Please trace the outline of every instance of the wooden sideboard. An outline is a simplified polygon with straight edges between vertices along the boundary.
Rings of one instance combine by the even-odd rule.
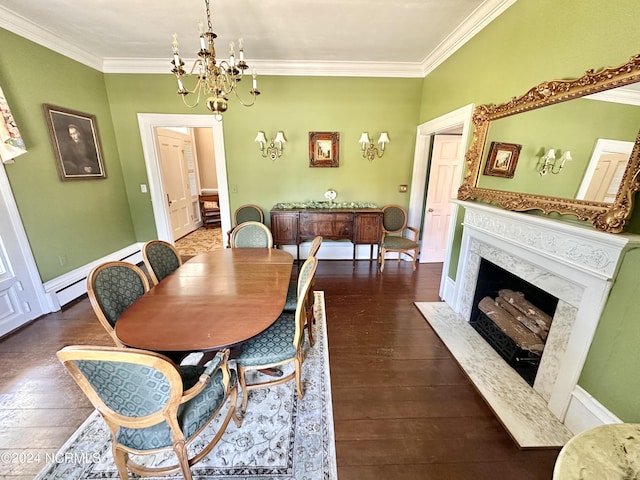
[[[353,259],[355,263],[357,245],[371,245],[370,260],[373,260],[374,245],[379,245],[382,233],[382,210],[374,208],[356,209],[334,209],[274,209],[270,210],[271,229],[275,245],[297,245],[297,256],[299,260],[299,244],[310,240],[319,235],[325,240],[347,240],[353,243]]]

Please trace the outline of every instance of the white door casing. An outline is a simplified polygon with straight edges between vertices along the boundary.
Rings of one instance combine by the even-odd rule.
[[[137,114],[138,119],[145,162],[149,184],[149,189],[156,226],[158,239],[173,242],[174,240],[171,230],[171,225],[166,204],[166,193],[162,184],[162,177],[159,164],[157,146],[155,139],[155,128],[164,127],[210,128],[213,136],[214,151],[216,160],[216,172],[218,179],[218,190],[221,213],[221,227],[223,232],[230,230],[231,224],[229,208],[229,197],[222,121],[217,121],[213,115],[146,114]]]
[[[422,241],[419,259],[420,263],[440,263],[444,261],[447,245],[448,227],[453,206],[450,199],[455,197],[460,183],[460,172],[463,166],[461,135],[438,134],[434,137],[425,210]]]
[[[54,305],[48,302],[17,208],[6,173],[4,164],[0,163],[0,336],[5,334],[28,322],[56,309]]]
[[[442,116],[420,125],[417,128],[416,146],[414,156],[414,162],[411,185],[411,193],[408,216],[408,223],[413,226],[421,224],[425,203],[426,182],[429,163],[429,147],[432,135],[436,133],[448,130],[454,127],[462,126],[462,135],[461,142],[464,151],[468,144],[471,133],[474,104],[469,104]],[[453,221],[448,225],[447,245],[445,258],[443,265],[440,289],[440,297],[444,299],[449,295],[453,294],[453,289],[449,282],[448,273],[450,262],[450,254],[457,222]],[[457,218],[458,206],[454,204],[451,211],[451,218]],[[464,169],[461,169],[459,182],[461,183],[464,175]]]

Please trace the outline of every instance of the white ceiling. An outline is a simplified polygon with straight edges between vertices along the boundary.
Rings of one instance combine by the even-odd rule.
[[[517,0],[211,0],[213,31],[219,35],[216,44],[218,58],[227,57],[229,42],[243,38],[247,63],[261,74],[288,75],[331,75],[409,77],[423,77]],[[172,35],[177,32],[181,55],[186,59],[194,59],[198,44],[198,22],[206,22],[204,0],[2,0],[0,7],[0,26],[103,72],[164,73],[170,70]]]

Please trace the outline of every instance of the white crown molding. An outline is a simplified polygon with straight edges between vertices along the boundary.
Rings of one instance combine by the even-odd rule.
[[[517,0],[487,0],[468,17],[430,54],[421,62],[416,63],[378,62],[339,62],[317,61],[274,61],[266,60],[253,62],[252,66],[262,75],[379,77],[400,78],[423,78],[432,71]],[[92,54],[61,38],[54,33],[43,28],[5,8],[0,5],[0,27],[5,29],[90,67],[105,73],[131,73],[162,74],[170,72],[169,57],[165,59],[125,58],[102,58]],[[192,64],[193,60],[186,60],[187,65]]]
[[[259,75],[290,76],[339,76],[362,77],[380,77],[423,78],[421,64],[417,63],[351,62],[292,61],[255,60],[250,62],[250,67],[256,70]],[[103,64],[103,73],[112,73],[168,74],[171,69],[170,58],[161,59],[105,58]],[[186,69],[192,65],[195,59],[184,59]]]
[[[442,63],[491,22],[518,0],[486,0],[468,17],[437,47],[422,61],[422,77],[425,77]]]
[[[102,59],[62,39],[54,33],[44,29],[40,26],[25,18],[16,14],[0,5],[0,27],[74,60],[97,70],[102,71]]]

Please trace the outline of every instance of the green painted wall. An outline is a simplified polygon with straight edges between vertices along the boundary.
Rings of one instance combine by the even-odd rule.
[[[502,103],[546,80],[578,77],[587,70],[619,65],[640,51],[637,36],[637,26],[640,20],[640,9],[636,0],[617,0],[613,2],[593,0],[519,0],[424,80],[420,124],[467,104]],[[579,384],[616,415],[628,422],[640,422],[640,411],[637,400],[640,396],[640,383],[633,380],[640,367],[640,350],[638,346],[638,291],[637,272],[640,267],[640,253],[633,251],[626,256],[620,275],[613,288],[586,362]],[[461,229],[458,229],[449,276],[455,277]],[[630,224],[630,231],[640,232],[640,209],[636,209]]]
[[[275,203],[308,200],[324,200],[323,193],[331,187],[338,192],[338,201],[369,201],[377,204],[396,203],[408,206],[408,193],[399,193],[398,185],[411,183],[412,164],[422,79],[335,78],[323,77],[261,77],[258,84],[262,94],[251,108],[243,107],[231,96],[229,109],[224,115],[223,124],[229,186],[237,186],[237,194],[230,189],[230,207],[232,212],[242,203],[258,204],[267,213]],[[206,107],[186,108],[175,92],[174,79],[169,75],[114,75],[105,75],[122,165],[131,201],[131,208],[138,240],[147,240],[156,236],[148,194],[139,194],[139,183],[147,183],[136,113],[206,113]],[[313,131],[334,131],[340,133],[339,168],[309,168],[308,133]],[[284,155],[275,162],[262,158],[254,139],[260,129],[271,137],[279,130],[284,131],[287,141]],[[362,157],[358,140],[363,130],[376,137],[384,130],[388,132],[391,140],[384,157],[370,163]]]
[[[133,243],[135,239],[107,95],[102,74],[0,28],[0,82],[27,147],[28,152],[5,166],[9,180],[42,280],[47,281]],[[96,115],[102,146],[107,178],[102,180],[76,181],[59,181],[42,106],[44,102]],[[66,257],[66,265],[61,265],[60,256]]]

